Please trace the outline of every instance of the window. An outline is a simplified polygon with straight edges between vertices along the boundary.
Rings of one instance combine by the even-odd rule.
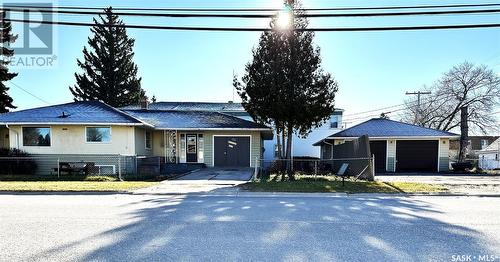
[[[489,141],[485,139],[481,139],[480,143],[481,147],[481,149],[484,149],[490,144],[488,143]]]
[[[190,154],[195,154],[197,153],[196,146],[197,148],[196,139],[196,135],[187,135],[187,153]]]
[[[332,115],[330,119],[330,128],[334,129],[335,128],[339,128],[339,116],[337,115]]]
[[[203,134],[198,134],[198,163],[203,163],[204,161],[204,141]]]
[[[22,128],[23,138],[23,145],[26,146],[51,146],[51,129],[48,127],[24,127]]]
[[[145,148],[147,149],[151,149],[152,147],[152,133],[150,131],[146,131],[145,134]]]
[[[111,142],[111,127],[86,127],[86,141],[90,143],[107,143]]]
[[[180,149],[179,147],[180,153],[180,161],[181,163],[185,163],[186,161],[186,143],[185,134],[181,134],[180,137]]]

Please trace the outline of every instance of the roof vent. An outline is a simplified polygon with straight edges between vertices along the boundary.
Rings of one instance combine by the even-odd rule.
[[[60,114],[59,118],[66,118],[70,116],[70,114],[67,114],[63,111],[61,115]]]

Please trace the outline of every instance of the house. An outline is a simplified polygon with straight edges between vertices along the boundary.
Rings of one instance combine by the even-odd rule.
[[[500,137],[498,136],[469,136],[468,138],[466,152],[466,157],[470,159],[478,159],[478,151],[485,149],[487,147]],[[453,159],[458,159],[459,152],[460,148],[460,144],[459,140],[450,141],[450,157]]]
[[[479,157],[479,167],[483,169],[500,169],[500,138],[498,138],[487,147],[481,150],[477,151],[477,153]]]
[[[335,109],[328,120],[321,126],[312,130],[312,131],[306,138],[302,138],[295,135],[293,136],[292,155],[296,157],[320,157],[319,148],[312,146],[313,143],[327,136],[333,132],[337,132],[341,130],[342,126],[342,121],[343,109]],[[156,102],[148,105],[148,109],[153,110],[203,111],[216,112],[234,116],[249,121],[253,121],[252,117],[246,112],[241,103],[228,102],[226,103],[200,102]],[[275,136],[270,140],[265,140],[263,156],[264,161],[270,161],[276,158],[277,154],[277,141]],[[123,110],[140,109],[139,105],[124,107]]]
[[[354,139],[364,135],[369,136],[371,154],[375,156],[375,172],[410,172],[419,171],[434,172],[438,171],[440,172],[449,170],[449,148],[450,140],[458,139],[459,135],[448,132],[427,128],[382,118],[374,118],[354,126],[333,134],[321,140],[313,145],[321,147],[321,159],[335,159],[335,153],[334,146]]]
[[[204,164],[208,166],[228,166],[249,167],[255,165],[255,160],[262,158],[263,140],[272,139],[272,131],[269,127],[216,111],[125,109],[116,109],[102,102],[91,101],[87,102],[76,102],[0,114],[0,145],[5,148],[17,148],[36,156],[82,156],[99,159],[106,155],[141,156],[156,156],[166,163],[183,163]]]

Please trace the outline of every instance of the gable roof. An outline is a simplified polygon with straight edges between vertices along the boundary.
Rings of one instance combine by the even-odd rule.
[[[17,111],[0,114],[0,123],[5,124],[91,124],[136,125],[148,125],[138,119],[99,101],[79,101],[70,103],[63,104]]]
[[[387,119],[381,118],[374,118],[338,132],[328,137],[329,138],[337,138],[358,137],[363,135],[367,135],[370,137],[385,137],[389,138],[408,137],[457,137],[458,135],[453,133],[419,126]]]
[[[500,138],[497,139],[484,149],[483,149],[477,152],[479,153],[485,153],[494,152],[496,153],[500,151]]]
[[[266,131],[272,130],[266,126],[229,115],[217,112],[209,111],[190,111],[168,110],[124,110],[124,112],[153,125],[156,129],[177,130],[189,130],[230,129],[234,130],[243,129],[250,129]]]

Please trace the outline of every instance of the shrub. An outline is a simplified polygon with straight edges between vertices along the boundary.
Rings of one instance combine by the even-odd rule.
[[[33,175],[36,171],[37,167],[37,163],[30,156],[27,152],[17,149],[8,149],[2,148],[0,151],[0,157],[3,159],[0,159],[0,170],[1,174],[5,174],[10,175],[12,174],[17,175]]]

